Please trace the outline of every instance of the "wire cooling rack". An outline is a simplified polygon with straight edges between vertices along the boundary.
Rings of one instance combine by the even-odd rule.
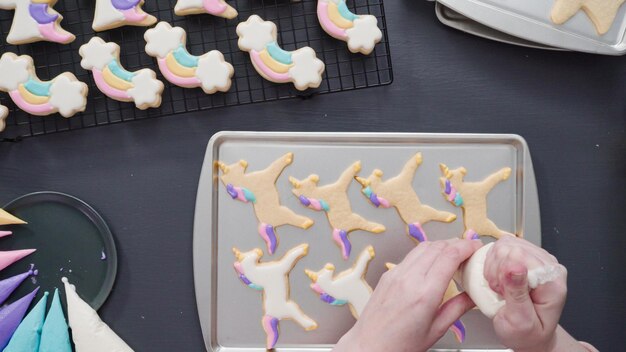
[[[53,7],[64,16],[61,26],[76,35],[76,40],[68,45],[42,42],[18,46],[6,45],[6,37],[12,22],[13,12],[0,10],[0,51],[33,56],[38,76],[43,80],[50,79],[63,72],[70,71],[90,86],[86,111],[66,120],[58,114],[45,117],[32,116],[16,108],[6,93],[0,95],[0,101],[10,109],[5,131],[0,133],[0,140],[13,141],[26,137],[201,110],[275,100],[365,88],[390,84],[393,79],[383,0],[348,0],[348,5],[354,13],[376,15],[384,37],[371,55],[352,54],[348,51],[346,43],[333,39],[323,31],[319,24],[316,13],[317,0],[227,0],[239,11],[239,16],[232,20],[206,15],[176,16],[173,11],[175,0],[148,0],[143,7],[145,11],[170,24],[184,28],[187,33],[187,47],[192,54],[200,55],[212,49],[220,50],[236,70],[230,92],[207,95],[200,89],[186,89],[174,86],[163,79],[156,65],[156,61],[145,53],[144,31],[148,28],[127,26],[97,34],[102,39],[118,43],[121,48],[121,64],[131,71],[146,67],[154,70],[165,85],[161,108],[140,111],[131,103],[118,102],[106,97],[97,89],[89,72],[81,68],[78,48],[96,34],[91,27],[95,1],[63,0]],[[273,21],[278,26],[278,42],[285,50],[294,50],[305,45],[313,48],[326,66],[322,84],[318,89],[299,92],[290,84],[274,84],[263,79],[254,69],[247,54],[238,49],[235,28],[240,21],[245,21],[251,14],[257,14],[264,19]]]

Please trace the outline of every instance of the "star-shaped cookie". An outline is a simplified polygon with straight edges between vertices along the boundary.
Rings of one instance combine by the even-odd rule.
[[[621,6],[626,0],[556,0],[551,13],[551,20],[557,24],[562,24],[566,22],[580,10],[583,10],[592,21],[598,34],[602,35],[608,32],[614,21],[618,11]]]

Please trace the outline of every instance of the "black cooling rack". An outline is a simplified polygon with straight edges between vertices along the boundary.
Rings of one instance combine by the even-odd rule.
[[[61,26],[76,35],[76,40],[68,45],[42,42],[17,46],[8,45],[5,40],[12,22],[13,11],[0,10],[0,51],[33,56],[38,76],[43,80],[50,79],[63,72],[70,71],[89,86],[87,109],[71,118],[66,119],[57,114],[45,117],[32,116],[16,108],[6,93],[0,94],[0,101],[10,109],[5,131],[0,133],[0,140],[11,141],[26,137],[201,110],[268,101],[365,88],[390,84],[393,77],[384,10],[383,0],[348,0],[348,5],[354,13],[376,15],[384,37],[369,56],[349,53],[346,43],[332,38],[323,31],[318,22],[316,12],[317,0],[228,0],[239,12],[238,18],[229,20],[209,15],[176,16],[173,11],[175,0],[147,0],[143,7],[145,11],[170,24],[184,28],[187,33],[187,47],[192,54],[200,55],[212,49],[220,50],[236,70],[230,92],[207,95],[200,89],[185,89],[171,85],[161,76],[154,59],[145,53],[144,31],[148,28],[127,26],[96,34],[102,39],[118,43],[121,48],[121,64],[131,71],[146,67],[154,70],[165,85],[161,108],[140,111],[133,104],[118,102],[106,97],[96,88],[90,73],[80,67],[79,47],[95,35],[91,27],[95,1],[62,0],[54,8],[64,16]],[[245,21],[251,14],[257,14],[265,20],[271,20],[278,26],[278,42],[285,50],[293,50],[306,45],[312,47],[326,66],[322,84],[318,89],[299,92],[290,84],[275,84],[262,79],[253,68],[248,54],[238,49],[235,28],[240,21]]]

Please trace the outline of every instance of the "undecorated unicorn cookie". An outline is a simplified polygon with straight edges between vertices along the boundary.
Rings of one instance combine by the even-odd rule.
[[[303,180],[298,180],[292,177],[288,178],[293,186],[292,192],[300,201],[305,206],[318,211],[324,211],[332,228],[332,235],[333,239],[342,250],[343,259],[348,259],[351,252],[351,244],[348,238],[349,233],[356,230],[363,230],[374,233],[380,233],[386,230],[383,225],[369,221],[352,211],[351,204],[347,194],[348,188],[353,179],[361,169],[361,163],[357,162],[350,166],[343,172],[335,183],[322,186],[318,186],[319,179],[319,175],[311,175]]]
[[[43,116],[58,113],[67,118],[85,110],[87,102],[86,97],[89,89],[86,84],[77,80],[72,73],[66,72],[57,76],[50,81],[42,81],[37,77],[32,58],[26,55],[18,56],[12,53],[4,53],[0,59],[0,91],[8,92],[12,100],[19,108],[32,115]]]
[[[292,82],[296,88],[301,91],[311,88],[319,87],[325,67],[324,63],[316,57],[315,51],[309,47],[304,47],[291,52],[281,49],[277,43],[277,27],[272,21],[265,21],[256,15],[252,15],[244,22],[238,24],[236,31],[239,37],[238,46],[243,51],[249,52],[251,60],[257,72],[263,77],[271,82],[280,83]]]
[[[96,84],[100,91],[112,99],[124,102],[134,102],[137,108],[142,110],[159,107],[161,103],[161,95],[164,88],[163,83],[156,78],[156,73],[150,69],[143,69],[134,72],[130,72],[126,70],[121,66],[119,57],[120,53],[120,48],[116,43],[110,42],[104,42],[100,37],[94,37],[87,43],[80,47],[79,53],[82,58],[81,65],[84,69],[92,71],[93,77]]]
[[[556,0],[551,13],[551,20],[557,24],[563,24],[573,17],[578,11],[583,10],[592,21],[598,34],[602,35],[609,31],[621,6],[626,0]]]
[[[417,153],[405,164],[399,175],[385,181],[382,180],[383,172],[376,168],[368,178],[357,177],[356,179],[363,187],[362,192],[374,206],[384,208],[395,207],[401,218],[407,225],[407,230],[410,237],[418,242],[422,242],[428,239],[423,227],[427,223],[431,221],[436,221],[449,223],[456,219],[456,215],[444,211],[440,211],[422,203],[419,198],[412,185],[417,168],[422,164],[422,157],[421,153]]]
[[[183,16],[197,14],[202,14],[204,13],[229,19],[235,18],[238,14],[235,8],[232,7],[223,0],[178,0],[174,9],[175,14],[179,16]]]
[[[92,27],[94,31],[103,31],[128,25],[133,26],[150,26],[157,22],[157,19],[143,11],[141,7],[144,3],[144,0],[96,0],[96,7]]]
[[[318,0],[317,9],[317,15],[320,23],[325,32],[337,39],[347,42],[349,50],[353,53],[361,53],[367,55],[371,53],[377,43],[381,41],[382,37],[382,33],[377,24],[377,17],[370,15],[357,15],[352,13],[348,8],[345,0]]]
[[[289,280],[289,274],[298,260],[307,255],[308,251],[308,244],[302,244],[291,249],[279,260],[261,263],[260,260],[264,252],[259,248],[243,253],[236,248],[232,248],[236,259],[234,267],[239,278],[246,286],[262,292],[264,315],[262,319],[262,326],[267,336],[266,345],[268,350],[273,349],[278,341],[279,333],[279,321],[287,319],[293,320],[307,331],[313,330],[318,327],[317,323],[305,314],[298,305],[289,296],[290,289]]]
[[[6,119],[8,116],[8,112],[9,114],[8,108],[5,106],[0,104],[0,132],[4,131],[4,130],[6,126]]]
[[[500,170],[480,182],[465,182],[464,178],[468,171],[463,167],[451,170],[445,164],[440,164],[441,173],[445,176],[440,179],[443,190],[443,194],[448,201],[454,205],[463,209],[463,217],[465,229],[463,236],[464,238],[477,239],[481,236],[490,236],[497,239],[504,235],[515,235],[499,229],[487,216],[487,195],[497,184],[508,179],[511,173],[511,169],[507,167]]]
[[[373,290],[365,279],[369,263],[375,256],[375,252],[373,246],[368,246],[360,255],[352,268],[344,271],[334,277],[335,266],[329,263],[322,269],[317,272],[309,270],[305,270],[306,275],[312,280],[311,289],[317,293],[322,301],[334,306],[341,306],[348,304],[351,312],[355,319],[358,319],[365,306],[369,300]]]
[[[63,17],[52,8],[58,0],[0,0],[0,9],[9,10],[15,10],[12,24],[7,37],[8,44],[18,45],[41,41],[46,41],[66,44],[75,40],[75,36],[63,29],[60,25]]]
[[[206,94],[212,94],[218,91],[225,92],[231,88],[231,78],[234,72],[232,65],[224,60],[223,54],[219,51],[213,50],[201,56],[191,55],[186,48],[186,33],[181,27],[173,27],[166,22],[159,22],[156,27],[145,32],[146,45],[145,49],[147,54],[156,58],[161,72],[168,81],[180,87],[189,88],[201,87]]]
[[[276,228],[283,225],[290,225],[306,229],[313,225],[313,221],[306,217],[298,215],[288,208],[280,204],[280,198],[275,184],[282,171],[293,162],[293,153],[287,153],[262,170],[253,172],[246,172],[248,164],[245,160],[229,165],[219,161],[216,163],[222,173],[221,179],[229,195],[232,199],[252,204],[259,223],[258,230],[259,234],[265,242],[270,255],[274,253],[278,244],[278,238],[276,234]]]

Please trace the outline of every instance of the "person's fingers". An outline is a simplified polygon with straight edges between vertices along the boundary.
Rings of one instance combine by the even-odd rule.
[[[427,241],[419,244],[418,247],[411,251],[400,264],[400,265],[393,270],[399,270],[399,273],[409,275],[414,279],[412,280],[422,285],[423,281],[418,279],[425,277],[426,274],[444,248],[448,246],[448,241]]]
[[[448,329],[468,311],[472,309],[475,305],[474,303],[465,292],[464,292],[449,300],[440,307],[434,320],[432,326],[432,331],[438,335],[439,337],[444,335]]]
[[[506,302],[505,306],[500,309],[494,319],[494,323],[499,323],[497,322],[503,319],[506,325],[515,327],[520,331],[525,331],[530,332],[538,321],[538,317],[531,299],[528,284],[527,273],[527,269],[522,263],[509,263],[503,267],[500,280],[503,284],[503,295]]]
[[[536,251],[529,251],[520,247],[514,247],[509,250],[505,256],[499,257],[494,261],[486,262],[483,274],[489,285],[492,290],[500,294],[503,294],[504,277],[501,274],[509,263],[517,263],[522,264],[529,270],[543,266],[548,264],[536,255]]]
[[[540,285],[529,293],[532,300],[539,319],[545,328],[551,329],[557,326],[566,300],[567,290],[567,273],[564,267],[561,276],[556,280]]]
[[[449,241],[447,246],[442,249],[436,260],[436,265],[432,266],[427,274],[427,285],[432,288],[433,296],[442,297],[448,285],[454,274],[462,263],[472,256],[473,253],[483,245],[480,241],[476,241],[459,239]]]

